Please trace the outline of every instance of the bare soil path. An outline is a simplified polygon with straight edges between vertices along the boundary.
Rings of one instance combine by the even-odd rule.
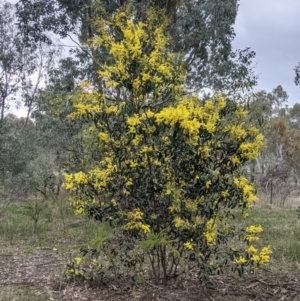
[[[241,278],[230,276],[224,276],[212,277],[208,285],[209,290],[205,291],[197,280],[190,279],[188,280],[181,277],[171,280],[168,287],[157,285],[151,282],[145,282],[134,289],[125,281],[110,283],[100,288],[90,287],[86,284],[72,284],[64,282],[62,275],[68,261],[51,249],[36,249],[30,252],[20,251],[17,247],[9,248],[0,245],[0,301],[21,301],[42,301],[46,300],[57,301],[85,300],[92,301],[99,300],[103,301],[160,300],[184,301],[205,300],[224,301],[237,300],[241,301],[262,300],[275,300],[300,301],[300,275],[288,275],[282,276],[274,275],[267,271],[262,271],[257,276],[249,275]]]

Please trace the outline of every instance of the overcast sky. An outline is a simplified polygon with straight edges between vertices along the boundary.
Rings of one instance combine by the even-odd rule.
[[[258,89],[263,89],[269,92],[279,84],[286,90],[289,96],[289,105],[291,106],[295,103],[300,101],[300,86],[294,85],[294,68],[300,61],[300,0],[240,0],[240,5],[235,26],[236,37],[232,46],[237,49],[242,49],[249,47],[256,52],[256,57],[254,61],[256,65],[255,71],[259,74]]]

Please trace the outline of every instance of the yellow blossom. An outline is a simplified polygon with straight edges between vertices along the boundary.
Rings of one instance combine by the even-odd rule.
[[[82,259],[81,257],[76,257],[72,260],[74,260],[75,264],[79,265],[81,263]]]
[[[242,256],[238,257],[240,258],[235,259],[235,262],[238,264],[244,264],[248,261]]]
[[[250,245],[246,250],[246,252],[250,254],[254,254],[258,252],[259,251],[255,248],[253,247],[255,246]]]
[[[127,187],[130,186],[134,185],[133,184],[132,179],[128,179],[125,184]]]
[[[108,142],[109,140],[109,135],[108,134],[104,132],[100,132],[98,136],[99,136],[99,138],[105,142]]]
[[[252,261],[256,263],[259,263],[260,261],[260,256],[258,255],[253,255],[251,258]]]
[[[209,180],[205,182],[205,185],[208,190],[212,184],[211,180]]]
[[[110,106],[108,106],[105,110],[105,111],[107,114],[116,113],[114,114],[118,113],[118,106],[114,105]]]
[[[215,245],[217,241],[217,226],[214,219],[211,219],[207,221],[204,234],[203,234],[206,239],[208,245],[211,246]]]
[[[189,250],[194,250],[194,247],[197,245],[192,241],[194,240],[190,240],[184,243],[184,247],[188,249]]]
[[[224,198],[231,196],[230,195],[227,189],[226,191],[224,191],[221,193]]]
[[[259,226],[261,225],[257,226],[252,225],[246,228],[246,232],[251,233],[261,233],[263,230],[261,226]]]
[[[169,189],[168,188],[165,192],[165,195],[170,195],[171,194],[171,190]]]
[[[245,218],[245,219],[249,217],[249,213],[245,212],[243,212],[243,218]]]

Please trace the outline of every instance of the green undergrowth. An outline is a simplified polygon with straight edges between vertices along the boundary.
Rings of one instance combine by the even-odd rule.
[[[78,251],[83,246],[87,245],[98,236],[101,236],[98,223],[90,219],[82,217],[75,217],[64,199],[56,202],[50,202],[46,210],[42,214],[38,223],[38,231],[34,235],[32,221],[26,213],[26,202],[20,202],[9,205],[4,213],[0,218],[0,238],[1,250],[0,255],[18,252],[29,252],[36,249],[57,249],[57,253],[63,258],[72,258]],[[263,245],[271,245],[273,253],[270,264],[265,268],[275,274],[298,273],[300,265],[300,221],[297,216],[296,210],[261,208],[255,208],[250,213],[249,219],[236,219],[236,223],[244,223],[256,225],[261,225],[263,229],[259,242]]]
[[[94,238],[98,227],[97,223],[92,220],[82,217],[75,217],[66,200],[52,200],[45,203],[45,207],[41,212],[36,229],[34,229],[34,222],[29,211],[33,207],[28,206],[29,201],[22,201],[15,203],[9,205],[0,217],[0,235],[1,245],[6,245],[12,248],[15,246],[24,246],[28,252],[36,248],[57,248],[63,255],[74,249],[86,244],[90,240]]]

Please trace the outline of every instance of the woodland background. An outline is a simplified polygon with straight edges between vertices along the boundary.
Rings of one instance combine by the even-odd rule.
[[[187,81],[189,93],[199,93],[203,99],[209,99],[214,92],[224,91],[231,99],[244,106],[249,112],[251,119],[265,136],[265,148],[258,158],[248,163],[244,168],[247,175],[256,185],[258,195],[263,204],[272,209],[267,211],[255,209],[253,218],[271,227],[276,221],[282,224],[289,223],[287,232],[283,232],[284,226],[264,238],[271,243],[279,232],[286,237],[296,231],[297,208],[300,188],[300,104],[296,103],[293,107],[288,107],[288,95],[282,86],[277,86],[271,91],[254,91],[258,78],[253,63],[256,53],[249,48],[235,51],[231,48],[234,37],[233,27],[238,11],[238,0],[149,1],[145,0],[126,1],[62,0],[21,0],[15,5],[5,2],[0,2],[0,217],[3,221],[3,241],[11,247],[1,249],[11,255],[23,244],[18,239],[22,236],[30,240],[24,247],[24,253],[38,245],[42,249],[43,244],[55,252],[59,249],[66,253],[65,244],[74,243],[73,249],[82,243],[78,237],[85,237],[85,243],[96,230],[89,220],[83,222],[74,218],[67,204],[67,194],[62,186],[64,174],[86,169],[91,163],[100,159],[93,139],[87,133],[87,120],[69,120],[68,115],[73,112],[72,99],[80,82],[87,79],[95,89],[101,89],[102,83],[97,74],[97,64],[102,64],[109,58],[107,53],[99,52],[88,44],[96,34],[90,22],[98,17],[92,7],[97,1],[111,14],[130,2],[139,18],[143,20],[147,5],[155,5],[164,9],[171,23],[168,29],[171,50],[182,54],[188,74]],[[285,242],[279,241],[275,248],[275,264],[271,271],[277,275],[284,253],[294,264],[291,270],[295,271],[300,258],[295,236],[290,238],[287,254],[283,252]],[[27,108],[27,116],[20,118],[8,112],[16,105]],[[59,288],[55,290],[56,281],[45,280],[52,291],[69,292],[64,284],[59,283]],[[63,234],[53,239],[54,220]],[[300,66],[295,66],[295,85],[299,84]],[[77,47],[69,47],[63,43],[67,37],[76,43]],[[276,208],[293,209],[292,213],[284,211],[275,216]],[[279,284],[270,276],[267,282],[272,288]],[[274,301],[276,294],[284,297],[285,291],[276,292],[270,289]],[[281,279],[281,283],[288,283],[296,291],[291,279],[285,281]],[[12,275],[11,262],[7,269],[7,275]],[[40,240],[47,232],[51,238]],[[28,261],[36,263],[38,255]],[[257,286],[250,281],[247,285],[252,288]],[[248,295],[239,291],[237,300],[241,300],[241,294]],[[72,292],[65,300],[73,300]],[[266,289],[260,282],[261,289],[260,294]],[[28,290],[28,279],[23,283]],[[76,228],[79,224],[83,227],[77,232]],[[62,269],[65,259],[57,268]],[[19,262],[20,258],[16,257],[14,262]],[[146,300],[144,294],[139,300]],[[5,298],[10,298],[11,291]]]

